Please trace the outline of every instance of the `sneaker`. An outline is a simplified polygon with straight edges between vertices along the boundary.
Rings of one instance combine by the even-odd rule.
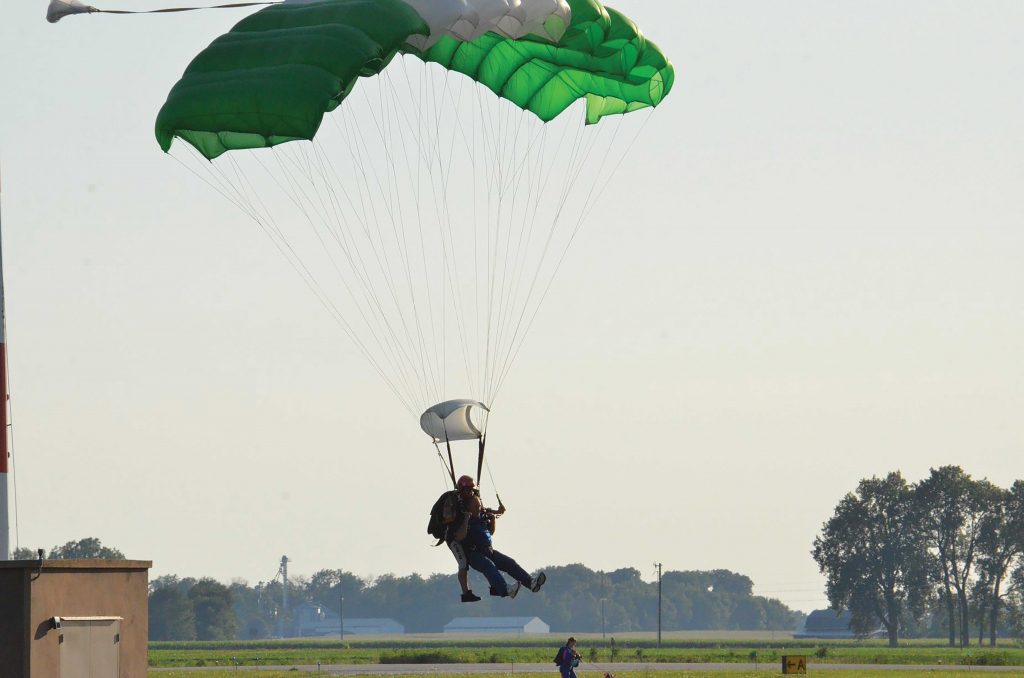
[[[461,595],[461,602],[466,603],[472,602],[476,602],[482,599],[471,591],[467,591]]]
[[[544,572],[541,572],[532,580],[530,588],[532,592],[538,592],[543,585],[546,581],[546,576]]]
[[[508,592],[508,597],[513,600],[517,595],[521,587],[521,583],[517,581],[514,585]]]

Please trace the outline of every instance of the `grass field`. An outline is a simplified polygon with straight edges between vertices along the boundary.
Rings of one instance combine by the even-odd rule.
[[[767,670],[763,671],[690,671],[649,673],[643,672],[622,672],[616,674],[616,678],[773,678],[783,675],[777,671]],[[918,678],[923,675],[923,671],[900,671],[858,670],[830,671],[825,667],[811,666],[807,675],[820,675],[827,674],[836,678]],[[168,671],[149,672],[149,678],[237,678],[241,674],[233,670],[214,669],[209,671],[191,672]],[[297,676],[316,675],[316,673],[297,673],[293,671],[280,671],[262,672],[252,674],[254,678],[293,678]],[[978,673],[965,670],[925,674],[939,678],[977,678]],[[434,678],[509,678],[507,673],[500,674],[467,674],[456,676],[445,674],[434,674]],[[1019,678],[1021,674],[1018,670],[1005,672],[987,672],[982,675],[988,678]],[[592,672],[581,672],[578,678],[602,678],[603,674]],[[422,676],[390,676],[387,678],[425,678]]]
[[[346,642],[338,640],[292,640],[176,643],[154,642],[150,644],[149,660],[152,667],[167,667],[281,665],[349,664],[494,663],[549,663],[562,638],[498,640],[373,640]],[[882,641],[797,641],[790,638],[779,641],[748,639],[669,639],[658,649],[650,637],[618,641],[615,648],[597,638],[581,638],[579,649],[585,662],[726,663],[756,663],[775,664],[783,654],[807,654],[816,665],[835,663],[854,664],[933,664],[975,666],[1024,666],[1024,648],[1017,645],[962,650],[941,645],[939,641],[912,641],[899,648],[888,648]]]

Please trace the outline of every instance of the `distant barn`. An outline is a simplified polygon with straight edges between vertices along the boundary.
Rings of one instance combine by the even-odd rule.
[[[507,634],[545,634],[550,632],[550,626],[539,618],[535,617],[456,617],[443,627],[443,633],[462,634],[477,634],[484,633]]]
[[[794,638],[823,639],[853,639],[858,637],[851,628],[852,614],[848,609],[840,612],[831,609],[813,610],[806,618],[803,624],[794,634]],[[872,638],[885,637],[885,630],[881,628],[870,633],[864,637]]]
[[[300,636],[340,636],[341,628],[341,621],[339,615],[330,610],[326,606],[309,603],[304,603],[295,609],[295,625]],[[391,618],[346,618],[344,620],[344,634],[349,635],[381,635],[404,634],[405,630],[403,625]]]

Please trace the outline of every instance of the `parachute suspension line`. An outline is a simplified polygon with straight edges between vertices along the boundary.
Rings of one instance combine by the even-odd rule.
[[[482,428],[482,432],[478,442],[478,455],[476,481],[478,488],[481,483],[482,468],[485,461],[485,453],[488,427],[489,423],[490,412],[488,409],[484,414],[484,420]],[[492,487],[496,487],[491,476]]]
[[[523,255],[518,261],[515,272],[513,276],[514,284],[511,294],[512,299],[519,300],[522,282],[525,277],[525,268],[527,259],[525,255],[533,238],[540,203],[546,192],[545,188],[547,185],[542,166],[545,155],[546,145],[549,126],[545,124],[542,128],[541,135],[541,149],[538,155],[537,168],[529,168],[535,179],[528,182],[531,192],[528,198],[528,203],[534,205],[531,213],[527,208],[523,212],[523,222],[520,233],[520,240],[517,244],[518,252]],[[509,312],[506,327],[511,326],[513,319],[514,311],[518,304],[510,303],[508,307]],[[565,135],[560,135],[560,143]],[[523,239],[525,233],[525,243]]]
[[[421,116],[410,116],[402,110],[408,127],[415,129],[418,155],[416,192],[418,210],[422,204],[420,183],[424,164],[430,178],[432,189],[431,194],[441,239],[442,266],[440,271],[441,297],[438,302],[441,313],[441,339],[437,340],[437,322],[431,321],[431,331],[436,362],[441,365],[441,385],[438,398],[445,389],[447,352],[445,345],[447,334],[447,300],[448,278],[458,278],[450,271],[455,265],[454,254],[450,255],[444,224],[451,221],[447,198],[449,167],[442,162],[441,147],[440,122],[444,112],[438,108],[436,97],[428,100],[427,93],[433,93],[433,88],[424,87],[425,77],[421,79],[417,97],[413,97],[411,81],[403,59],[403,72],[410,98],[420,102]],[[420,238],[427,294],[431,287],[428,276],[429,270],[426,261],[425,236],[422,229],[422,217],[420,217]],[[459,309],[456,305],[457,329],[464,334],[464,323]],[[427,118],[423,111],[430,111],[433,124],[426,124]],[[389,86],[394,90],[394,84],[388,79]],[[432,310],[429,317],[435,318]],[[437,128],[437,134],[430,134]]]
[[[372,116],[376,126],[379,138],[387,156],[390,172],[387,176],[388,182],[388,201],[394,204],[394,208],[389,208],[395,240],[405,275],[406,289],[412,309],[418,344],[419,363],[423,365],[425,382],[432,383],[433,391],[429,396],[429,400],[435,400],[441,389],[431,361],[426,360],[426,347],[415,289],[413,282],[405,218],[399,194],[399,182],[397,174],[397,164],[390,150],[394,143],[393,127],[398,127],[401,144],[406,161],[404,165],[409,166],[408,153],[405,149],[405,136],[403,127],[399,120],[395,97],[389,97],[385,100],[383,87],[378,86],[378,110],[383,111],[386,117],[382,120],[378,120],[377,116]],[[390,85],[390,76],[386,70],[379,77],[383,81]],[[395,214],[400,228],[396,227]],[[394,123],[391,122],[394,113]]]
[[[412,115],[411,119],[416,121],[415,130],[416,150],[417,156],[415,186],[415,200],[423,277],[423,289],[428,303],[428,318],[430,322],[431,344],[434,362],[439,363],[437,351],[439,345],[436,324],[433,320],[434,316],[432,296],[430,292],[429,277],[429,268],[426,256],[426,242],[424,234],[422,202],[422,170],[423,128],[421,116]],[[424,78],[421,78],[418,90],[419,98],[414,100],[406,59],[403,54],[400,60],[410,101],[418,101],[422,111],[423,91]],[[406,124],[411,128],[410,115],[406,112]],[[395,99],[400,99],[395,91]],[[441,301],[443,305],[443,296]]]
[[[516,302],[519,298],[519,293],[522,269],[525,262],[521,259],[530,211],[529,206],[534,204],[534,218],[542,196],[541,185],[535,185],[534,158],[537,164],[543,161],[548,125],[538,123],[539,131],[535,134],[530,133],[529,113],[522,111],[520,115],[520,129],[527,120],[527,143],[523,153],[523,157],[516,167],[511,181],[513,188],[512,200],[513,208],[509,216],[508,238],[505,247],[505,254],[502,270],[502,291],[499,308],[496,346],[503,346]],[[525,182],[526,188],[526,200],[522,210],[522,219],[516,219],[516,207],[519,203],[520,188]],[[518,224],[513,257],[509,258],[513,251],[513,222]],[[493,397],[495,393],[493,387],[489,397]],[[529,228],[532,235],[532,221]],[[520,133],[517,129],[517,140]]]
[[[485,331],[485,339],[483,367],[483,391],[485,399],[488,393],[492,359],[494,331],[493,320],[493,295],[495,272],[492,265],[492,252],[496,245],[495,229],[499,218],[500,208],[496,197],[500,195],[501,185],[500,169],[503,158],[502,145],[504,138],[504,110],[498,107],[495,115],[484,110],[484,94],[477,90],[477,100],[481,116],[485,156],[487,208],[485,220],[486,229],[485,234],[484,271],[487,278],[484,293]]]
[[[399,214],[402,219],[402,254],[405,267],[407,285],[414,314],[421,352],[421,360],[433,386],[432,401],[437,401],[443,392],[445,375],[443,368],[438,370],[434,360],[428,360],[424,334],[422,329],[421,314],[417,301],[412,275],[408,241],[406,234],[404,215],[401,209],[401,201],[398,188],[398,178],[395,164],[392,159],[391,165],[392,177],[394,182],[396,202],[399,208]],[[393,128],[397,126],[407,167],[409,162],[406,144],[404,126],[399,119],[396,96],[388,96],[386,104],[383,88],[378,88],[381,109],[388,110],[387,128],[390,133],[386,140],[382,130],[381,138],[386,148],[394,142]],[[385,70],[383,81],[393,89],[389,72]],[[394,123],[392,124],[391,113],[394,113]]]
[[[480,110],[485,146],[485,155],[491,154],[485,161],[485,167],[489,168],[485,189],[487,190],[486,247],[485,260],[486,282],[484,311],[486,315],[486,339],[483,368],[483,386],[485,400],[490,389],[492,354],[497,352],[493,344],[494,333],[493,314],[493,295],[495,275],[492,253],[497,244],[496,230],[500,217],[500,201],[493,200],[495,195],[500,196],[502,151],[505,134],[504,125],[504,110],[499,107],[497,115],[493,117],[497,130],[490,129],[487,124],[493,118],[484,112],[483,93],[477,90],[477,99]],[[493,145],[487,145],[487,139],[495,139]]]
[[[332,241],[336,243],[349,264],[347,269],[354,271],[354,275],[365,295],[380,308],[381,303],[368,280],[365,262],[361,260],[357,248],[350,247],[345,239],[346,221],[340,209],[340,204],[333,184],[326,178],[330,175],[326,166],[330,163],[318,142],[313,141],[310,148],[318,170],[319,176],[324,183],[324,189],[317,189],[311,174],[309,178],[313,191],[323,201],[323,197],[326,193],[331,199],[330,203],[335,227],[327,226],[332,220],[326,212],[321,218],[310,222],[312,224],[322,222]],[[412,395],[414,391],[409,383],[409,378],[399,356],[387,341],[383,341],[377,331],[387,333],[387,328],[383,328],[376,314],[372,315],[378,330],[368,319],[366,310],[342,270],[333,257],[323,238],[319,238],[327,256],[331,261],[339,280],[358,311],[361,318],[376,342],[384,346],[384,354],[394,370],[406,385],[407,392]],[[279,150],[292,166],[299,167],[298,159],[288,157],[283,150]],[[294,144],[294,152],[306,151],[304,144]],[[303,157],[308,167],[314,167],[306,153]],[[358,262],[354,261],[352,254],[354,250]],[[417,398],[412,397],[412,402],[418,402]]]
[[[396,95],[385,100],[382,87],[378,89],[379,109],[387,111],[387,116],[378,126],[378,134],[385,148],[393,143],[394,135],[392,128],[397,124],[410,184],[415,186],[416,220],[420,244],[420,255],[425,283],[422,287],[427,303],[427,318],[430,322],[430,335],[432,340],[428,349],[426,335],[423,331],[423,314],[420,309],[412,274],[412,259],[409,253],[407,229],[403,218],[401,241],[399,245],[405,267],[407,288],[414,311],[420,350],[421,362],[426,363],[425,369],[433,386],[431,401],[435,400],[443,390],[444,374],[434,363],[441,363],[437,352],[438,342],[428,275],[429,268],[426,258],[426,243],[423,231],[422,204],[422,166],[426,161],[423,155],[422,128],[418,118],[409,115],[405,108],[399,109],[397,92],[389,71],[384,71],[380,80]],[[411,161],[405,140],[405,127],[415,131],[417,168],[415,181],[410,167]],[[393,156],[387,151],[392,171],[390,178],[395,187],[395,200],[400,205],[401,200],[398,189],[399,179]],[[403,72],[411,99],[415,101],[405,64],[403,59]],[[422,102],[422,87],[418,100]],[[418,123],[413,125],[414,118]]]
[[[477,256],[479,249],[479,229],[475,227],[471,229],[473,233],[473,274],[474,342],[476,363],[474,372],[480,380],[476,396],[482,401],[485,397],[480,369],[480,353],[479,349],[481,335],[479,322],[480,318],[480,307],[479,296],[480,292],[479,275],[479,264]],[[477,124],[475,112],[470,115],[471,127],[471,142],[469,146],[469,151],[472,171],[473,185],[471,192],[473,197],[471,218],[476,223],[479,207],[476,188],[476,183],[479,172],[477,165]]]
[[[455,250],[456,240],[452,224],[453,220],[448,197],[454,153],[454,144],[445,138],[445,144],[449,149],[446,160],[442,148],[442,121],[445,115],[443,100],[439,100],[436,91],[432,88],[427,91],[433,94],[429,104],[433,119],[431,127],[432,134],[431,147],[433,158],[431,165],[431,175],[436,161],[440,184],[439,190],[435,190],[433,194],[441,196],[438,206],[438,227],[441,244],[443,268],[441,277],[442,293],[442,353],[445,364],[447,359],[447,310],[450,297],[460,344],[463,348],[464,358],[468,370],[468,354],[464,351],[467,344],[464,316],[461,306],[460,292],[462,288],[458,265],[458,257]],[[449,71],[444,71],[444,93],[450,98]]]
[[[479,399],[483,390],[475,384],[473,364],[474,359],[470,357],[470,333],[467,327],[467,319],[468,311],[464,308],[463,287],[458,269],[458,257],[455,252],[456,239],[452,230],[452,221],[447,200],[447,188],[446,191],[446,210],[448,214],[447,222],[449,231],[449,242],[451,246],[454,278],[453,301],[453,309],[456,315],[459,342],[463,355],[467,378],[473,397]],[[449,79],[449,72],[445,71],[444,96],[449,103],[456,122],[454,129],[458,131],[463,141],[463,147],[466,153],[472,154],[473,146],[466,137],[460,106],[468,79],[459,77],[459,94],[457,98],[452,95]],[[448,172],[450,176],[456,148],[454,133],[449,148]],[[474,284],[477,270],[474,249]],[[470,214],[470,220],[474,221],[476,217],[475,212]],[[475,158],[470,156],[471,164],[475,167]],[[479,363],[478,352],[474,362]],[[477,228],[472,228],[475,236]],[[475,185],[473,192],[475,204]],[[476,335],[480,334],[477,328]],[[474,327],[479,323],[475,322]]]
[[[469,355],[470,336],[466,326],[468,312],[462,307],[463,303],[461,286],[458,294],[452,297],[458,301],[455,308],[459,322],[459,336],[462,344],[468,379],[474,398],[482,399],[483,389],[475,384],[473,373],[480,371],[479,333],[479,269],[477,253],[478,249],[478,228],[473,227],[473,234],[473,296],[474,321],[473,326],[473,344],[476,349],[474,362]],[[446,85],[444,93],[451,106],[456,123],[455,128],[462,138],[465,150],[471,163],[473,184],[471,192],[472,196],[472,210],[469,217],[472,222],[477,220],[477,198],[476,183],[477,171],[475,115],[470,116],[471,128],[470,137],[466,136],[466,126],[463,121],[460,106],[468,78],[457,78],[460,84],[458,98],[453,96],[447,81],[448,74],[446,70]],[[452,142],[450,152],[453,157],[456,145]],[[472,362],[476,363],[475,370]]]
[[[417,378],[420,393],[416,400],[422,403],[429,400],[429,389],[422,370],[410,356],[416,351],[410,351],[411,333],[396,288],[394,270],[388,255],[380,219],[375,206],[370,175],[372,171],[375,184],[386,201],[387,197],[375,168],[364,159],[365,140],[357,120],[349,121],[348,116],[342,116],[347,147],[354,167],[358,170],[361,180],[357,185],[359,189],[359,205],[363,212],[363,234],[386,286],[387,298],[397,317],[398,323],[404,331],[405,341],[400,338],[393,323],[389,319],[382,300],[378,305],[378,310],[391,335],[408,371]],[[368,228],[371,221],[374,229]]]
[[[302,214],[318,239],[352,299],[357,302],[357,306],[364,323],[368,326],[376,341],[379,341],[362,308],[333,258],[325,246],[316,225],[325,222],[327,217],[313,218],[308,210],[315,205],[300,187],[295,175],[290,169],[299,166],[299,159],[289,156],[286,148],[274,149],[274,157],[280,172],[284,176],[285,184],[277,179],[278,174],[270,171],[255,153],[251,154],[254,160],[277,185]],[[328,309],[350,337],[355,337],[354,341],[365,354],[370,354],[363,341],[358,338],[358,334],[313,274],[309,271],[309,278],[320,292],[320,296],[325,300]],[[407,377],[394,357],[384,353],[386,357],[404,385],[406,395],[399,399],[415,413],[415,400],[408,397],[410,390]],[[299,262],[304,270],[310,271],[290,243],[283,231],[276,229],[278,236]],[[295,144],[291,148],[292,154],[300,154],[305,149],[304,145]],[[230,162],[235,163],[233,155]],[[308,166],[308,156],[303,156],[307,161]]]
[[[307,168],[306,177],[314,194],[319,198],[322,212],[316,219],[306,218],[343,286],[359,311],[362,318],[376,341],[380,344],[380,339],[373,327],[368,321],[358,298],[317,227],[321,224],[330,239],[334,241],[349,263],[349,269],[355,268],[349,248],[343,237],[345,219],[340,211],[336,193],[328,178],[327,161],[318,142],[314,141],[309,145],[313,158],[307,153],[305,144],[293,146],[296,154],[302,153],[304,163],[300,164],[300,159],[288,156],[283,149],[277,150],[279,163],[287,170],[287,165],[281,162],[282,158],[294,167],[301,169],[301,164]],[[298,196],[299,189],[296,182],[292,182],[295,187],[295,201],[301,211],[306,215],[305,204],[316,207],[303,191],[302,200]],[[402,374],[392,355],[386,354],[393,367]],[[372,288],[364,283],[364,291],[372,295]],[[322,184],[322,188],[317,188],[317,178]],[[325,203],[324,195],[331,199]]]
[[[444,421],[442,419],[442,425],[445,435],[445,441],[448,457],[449,467],[452,483],[454,488],[457,488],[457,484],[455,475],[453,458],[452,453],[451,446]]]
[[[385,190],[375,166],[364,158],[364,151],[369,154],[366,142],[366,137],[362,132],[357,119],[352,119],[352,125],[355,129],[355,137],[350,139],[349,150],[354,149],[352,157],[363,176],[375,230],[376,241],[369,237],[379,269],[387,284],[387,290],[404,334],[405,340],[402,344],[402,352],[408,362],[409,367],[420,383],[421,397],[425,403],[431,399],[423,366],[412,360],[411,355],[414,351],[407,344],[411,343],[412,333],[401,303],[397,289],[395,269],[388,254],[388,249],[384,239],[384,231],[376,207],[376,201],[370,193],[370,185],[369,176],[372,171],[374,181],[382,199],[392,227],[392,233],[397,235],[397,227],[395,223],[395,210],[390,204],[390,195]],[[369,108],[370,105],[364,87],[362,99]],[[389,151],[385,151],[390,162],[394,163]]]
[[[311,215],[310,210],[315,209],[316,205],[300,184],[296,175],[301,175],[303,165],[308,168],[311,164],[305,150],[305,145],[294,145],[290,155],[287,147],[275,150],[274,154],[279,170],[286,180],[287,186],[277,182],[280,188],[289,198],[306,220],[343,284],[347,288],[347,284],[340,268],[327,248],[317,225],[327,222],[326,214]],[[400,361],[390,360],[404,383],[406,391],[411,392],[407,376]],[[322,192],[317,190],[307,170],[306,177],[311,185],[312,192],[322,199]],[[272,178],[277,176],[268,170],[257,157],[257,161]],[[349,294],[358,305],[358,301],[349,289]],[[414,397],[411,402],[417,402]]]
[[[304,153],[306,148],[303,143],[274,149],[274,157],[280,172],[285,177],[285,183],[277,179],[278,174],[270,171],[255,153],[251,154],[255,161],[304,216],[318,238],[317,224],[326,221],[326,217],[314,219],[310,214],[309,209],[315,207],[314,203],[300,187],[296,177],[296,172],[301,171],[301,165],[310,166],[308,155]],[[406,396],[402,399],[411,403],[416,403],[416,398],[410,398],[412,391],[408,383],[408,377],[402,368],[402,363],[394,357],[385,353],[393,369],[404,384]],[[348,292],[350,297],[355,301],[362,317],[374,336],[376,342],[381,343],[367,320],[356,295],[352,293],[349,285],[332,259],[332,263]],[[324,296],[334,311],[334,315],[346,325],[352,327],[331,299],[330,295],[324,292]],[[331,259],[329,250],[325,249],[325,254]],[[415,410],[415,404],[406,406]],[[322,289],[321,284],[317,282],[318,288]]]
[[[594,201],[588,200],[586,209],[581,213],[569,240],[564,247],[556,264],[554,272],[543,291],[523,334],[524,339],[529,332],[536,318],[537,313],[548,293],[555,277],[563,262],[570,246],[595,206]],[[614,178],[625,159],[632,149],[653,115],[653,110],[646,112],[643,121],[638,130],[622,153],[596,194],[599,198],[605,194],[605,190]],[[523,345],[523,338],[519,343],[504,370],[499,386],[502,384]],[[622,125],[622,120],[624,116],[620,116],[612,139],[609,143],[605,155],[606,159],[614,145],[614,141]],[[595,194],[593,187],[587,198]]]
[[[396,397],[410,413],[415,414],[415,410],[380,365],[339,311],[330,301],[309,270],[291,247],[265,206],[261,214],[244,192],[244,186],[233,185],[226,175],[217,167],[199,156],[199,152],[189,146],[199,166],[205,169],[208,176],[204,176],[174,155],[170,155],[176,162],[226,199],[247,216],[262,230],[274,246],[299,276],[307,287],[350,338]]]
[[[410,183],[416,186],[416,223],[424,275],[426,276],[427,267],[423,229],[423,219],[419,199],[421,192],[419,181],[419,169],[421,165],[419,158],[420,130],[415,129],[415,140],[417,144],[417,181],[413,181],[411,168],[412,162],[410,158],[405,136],[405,127],[413,130],[408,113],[403,105],[401,112],[404,121],[399,119],[399,111],[398,102],[402,99],[398,95],[389,70],[385,70],[383,74],[385,82],[392,94],[388,99],[391,104],[391,110],[395,113],[394,125],[398,127],[406,170]],[[428,348],[419,312],[416,316],[417,332],[419,336],[422,361],[427,364],[435,389],[433,400],[440,400],[445,389],[444,370],[437,370],[441,375],[436,374],[437,343],[436,330],[432,321],[433,315],[433,302],[431,298],[429,284],[425,284],[423,289],[427,307],[426,318],[429,322],[433,349]],[[407,279],[410,297],[415,305],[415,286],[413,282],[408,257],[407,260]],[[404,59],[401,59],[403,73],[408,83],[408,76]],[[404,244],[408,254],[408,243],[406,239]],[[407,237],[403,227],[403,238]]]
[[[495,245],[490,266],[493,273],[490,304],[495,309],[494,330],[494,349],[497,357],[501,345],[503,306],[501,302],[507,282],[507,274],[508,254],[511,241],[513,213],[508,215],[505,230],[504,242],[502,242],[503,208],[508,198],[514,211],[517,183],[515,175],[516,155],[515,151],[520,147],[519,140],[526,113],[520,113],[514,136],[511,136],[511,149],[505,147],[502,152],[502,161],[499,166],[498,208],[495,233]],[[492,362],[489,367],[488,385],[494,383],[496,363]],[[503,106],[507,112],[506,123],[512,116],[512,106]],[[499,262],[499,253],[503,249],[503,260]],[[503,158],[508,158],[507,164]]]
[[[491,484],[499,503],[501,502],[499,490],[494,480],[493,474],[490,467],[489,460],[485,459],[484,464],[485,468],[487,471]]]
[[[375,289],[361,249],[356,242],[352,228],[345,219],[340,219],[338,225],[338,236],[336,240],[349,261],[350,267],[359,283],[374,322],[370,323],[359,297],[353,292],[350,284],[343,279],[343,284],[360,313],[363,321],[396,370],[406,383],[406,388],[413,402],[419,403],[419,398],[414,396],[415,389],[410,386],[408,380],[407,356],[401,354],[401,343],[390,323],[382,300]],[[343,181],[336,179],[337,187],[356,216],[365,236],[369,239],[369,232],[364,220],[366,215],[362,213],[349,193]],[[314,146],[322,162],[330,168],[330,174],[338,176],[328,154],[323,151],[320,144]],[[331,191],[337,203],[337,194],[332,184]],[[378,335],[378,330],[385,335],[383,339]],[[378,329],[374,329],[375,323]]]
[[[454,473],[452,469],[450,469],[445,461],[440,448],[436,441],[434,443],[442,469],[443,479],[443,484],[447,486],[449,477],[454,478]]]
[[[552,217],[545,242],[535,271],[531,279],[515,330],[510,340],[504,357],[501,362],[502,366],[496,387],[490,395],[491,403],[496,398],[496,394],[507,373],[510,357],[518,355],[517,340],[520,347],[532,323],[527,328],[520,337],[523,319],[529,311],[534,294],[544,269],[544,265],[558,229],[565,206],[582,170],[587,164],[592,145],[583,143],[586,136],[586,128],[582,125],[577,127],[567,165],[566,180],[561,189],[555,212]],[[535,303],[531,317],[535,317],[543,300],[543,296]],[[549,287],[558,268],[548,278],[547,287]]]

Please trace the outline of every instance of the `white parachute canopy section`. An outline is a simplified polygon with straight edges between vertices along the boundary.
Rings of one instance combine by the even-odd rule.
[[[430,30],[430,36],[410,36],[408,43],[420,49],[428,48],[447,35],[461,41],[472,41],[490,31],[512,39],[517,39],[532,35],[554,42],[560,40],[571,21],[571,9],[566,0],[402,0],[408,5],[426,22]],[[307,4],[319,0],[283,0],[284,4]]]
[[[443,36],[448,35],[462,41],[471,41],[491,31],[513,39],[534,35],[555,42],[561,38],[570,22],[571,10],[566,0],[403,0],[426,21],[431,31],[429,38],[415,36],[408,42],[419,48],[430,47]]]
[[[491,31],[514,40],[532,35],[553,42],[560,40],[571,21],[571,9],[566,0],[402,0],[422,17],[431,30],[430,36],[412,36],[408,43],[420,49],[430,47],[446,34],[460,41],[471,41]],[[52,24],[67,16],[86,13],[143,14],[216,9],[232,9],[254,6],[280,4],[309,4],[320,0],[261,0],[202,6],[168,7],[152,10],[108,10],[90,6],[78,0],[50,0],[46,19]]]
[[[482,438],[483,433],[477,425],[472,421],[470,413],[473,408],[478,408],[485,413],[489,413],[489,408],[476,400],[466,399],[458,399],[440,403],[429,408],[421,415],[420,424],[423,431],[432,438],[435,443],[450,441],[473,440]]]

